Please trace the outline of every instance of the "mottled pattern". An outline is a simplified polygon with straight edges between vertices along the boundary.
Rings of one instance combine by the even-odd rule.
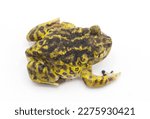
[[[104,59],[108,54],[111,48],[112,44],[111,38],[103,33],[97,25],[86,28],[77,27],[71,23],[65,22],[60,22],[59,18],[54,20],[41,24],[35,27],[29,32],[27,36],[27,40],[36,42],[32,47],[31,47],[26,50],[26,55],[29,61],[27,66],[30,78],[35,82],[49,84],[54,85],[58,85],[66,80],[72,79],[77,77],[81,77],[87,86],[92,87],[98,87],[103,86],[113,80],[115,80],[118,75],[113,73],[114,72],[104,74],[104,71],[102,72],[103,76],[96,76],[92,74],[92,65],[97,63]]]

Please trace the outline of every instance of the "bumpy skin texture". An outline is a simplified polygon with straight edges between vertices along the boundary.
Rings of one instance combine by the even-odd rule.
[[[35,44],[26,50],[26,55],[29,61],[27,65],[28,72],[31,79],[35,82],[49,84],[54,85],[58,85],[67,80],[69,80],[77,77],[81,77],[87,86],[92,87],[98,87],[103,86],[116,79],[119,74],[111,72],[112,73],[106,73],[102,71],[103,76],[97,76],[92,73],[92,65],[97,63],[104,59],[108,54],[112,46],[112,42],[110,37],[101,32],[100,28],[96,25],[89,28],[85,28],[77,27],[70,23],[66,22],[62,22],[60,23],[59,19],[54,19],[54,20],[41,24],[37,26],[30,30],[30,31],[27,35],[27,41],[35,41]]]

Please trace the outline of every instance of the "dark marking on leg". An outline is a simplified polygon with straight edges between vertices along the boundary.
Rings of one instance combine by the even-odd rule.
[[[67,73],[65,72],[63,72],[63,75],[67,75]]]
[[[47,80],[47,82],[49,82],[49,78],[46,76],[42,77],[42,78]]]
[[[35,75],[33,75],[33,80],[37,80],[37,76]]]
[[[58,69],[55,71],[58,73],[61,71]]]
[[[45,66],[43,64],[39,64],[38,67],[39,74],[40,73],[42,73]]]
[[[78,71],[79,69],[80,68],[75,68],[75,71]]]
[[[74,74],[73,69],[72,71],[71,67],[69,67],[70,73],[70,74]]]
[[[98,82],[97,78],[94,83],[95,84],[99,83]]]
[[[105,84],[107,84],[108,80],[107,81],[106,79]]]
[[[36,69],[36,62],[33,62],[32,65],[33,68]]]
[[[103,79],[102,78],[100,82],[99,82],[101,86],[103,83]]]
[[[109,80],[110,82],[114,79],[110,77],[110,78],[107,79]]]
[[[66,81],[65,79],[61,78],[60,78],[55,82],[59,84],[60,84]]]
[[[53,73],[49,73],[49,75],[51,78],[55,78],[55,75]]]
[[[92,76],[90,74],[89,79],[92,79]]]
[[[86,81],[84,80],[86,80],[83,76],[82,79],[85,85],[87,85]]]

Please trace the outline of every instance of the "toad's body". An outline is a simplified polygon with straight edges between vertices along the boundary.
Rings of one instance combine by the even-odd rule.
[[[101,32],[99,27],[97,26],[93,26],[89,28],[87,28],[75,27],[73,24],[65,22],[59,23],[59,19],[55,19],[55,20],[41,24],[35,27],[28,33],[27,38],[30,41],[36,41],[36,42],[33,46],[26,50],[26,54],[29,60],[27,67],[31,79],[36,82],[54,85],[58,85],[62,82],[66,80],[72,79],[77,77],[81,77],[84,81],[87,86],[92,87],[99,87],[104,85],[115,79],[118,75],[119,74],[110,73],[108,74],[103,72],[103,76],[96,76],[92,74],[92,65],[104,59],[108,54],[111,48],[112,43],[111,38]]]

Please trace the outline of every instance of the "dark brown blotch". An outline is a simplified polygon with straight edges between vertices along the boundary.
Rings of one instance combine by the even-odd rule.
[[[39,64],[38,67],[39,74],[40,73],[42,73],[45,66],[43,64]]]
[[[61,71],[58,69],[55,71],[58,73]]]
[[[65,79],[61,78],[60,78],[55,82],[59,84],[60,84],[66,81]]]
[[[111,82],[113,79],[114,78],[110,77],[107,79]]]
[[[40,40],[42,39],[41,35],[40,37],[37,31],[36,33],[37,39]]]
[[[107,81],[106,79],[105,84],[107,84],[108,80]]]
[[[46,24],[46,27],[50,27],[57,23],[58,22],[53,22],[55,23]]]
[[[70,74],[74,74],[73,69],[72,71],[71,67],[69,67]]]
[[[44,34],[45,34],[44,27],[42,25],[39,29],[40,32]]]
[[[55,78],[55,75],[53,73],[49,73],[50,77]]]
[[[34,34],[37,28],[36,26],[33,30],[31,30],[30,34],[29,32],[30,36],[29,34],[29,39],[32,41],[34,41]]]
[[[62,69],[66,70],[67,68],[67,66],[66,65],[62,65]]]
[[[79,70],[78,66],[76,69],[75,67],[75,71],[78,71]]]
[[[103,79],[100,79],[102,80],[98,83],[101,85],[103,84]]]
[[[67,75],[67,73],[65,72],[63,72],[63,75]]]
[[[98,82],[97,78],[94,83],[95,84],[99,83]]]

